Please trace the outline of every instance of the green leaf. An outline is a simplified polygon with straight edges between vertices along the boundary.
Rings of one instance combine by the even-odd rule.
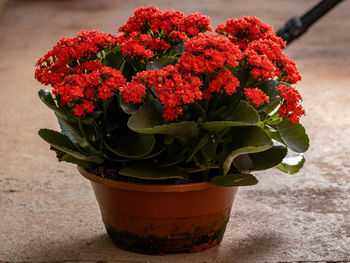
[[[254,168],[252,169],[255,171],[261,170],[265,170],[276,166],[277,165],[282,162],[282,161],[285,157],[287,155],[288,149],[282,145],[276,145],[265,151],[257,153],[251,154],[249,154],[250,159],[252,160]]]
[[[70,141],[68,137],[63,134],[56,131],[51,130],[47,129],[41,129],[38,133],[40,137],[50,144],[53,147],[72,156],[77,159],[90,162],[99,163],[103,163],[104,159],[98,156],[88,156],[84,153],[80,152],[74,144]]]
[[[241,101],[237,106],[231,115],[229,120],[221,121],[217,121],[205,122],[200,124],[203,128],[209,131],[220,131],[224,129],[229,127],[240,126],[249,126],[256,125],[259,121],[259,115],[257,111],[245,101]]]
[[[180,151],[180,152],[169,154],[167,159],[163,161],[160,162],[158,166],[161,167],[170,167],[175,165],[185,160],[185,153],[188,149],[186,148]]]
[[[250,106],[247,102],[242,100],[236,107],[233,112],[230,118],[231,121],[236,122],[242,123],[250,125],[253,125],[259,122],[260,121],[258,113],[254,108],[255,107]]]
[[[165,134],[174,136],[182,138],[191,137],[191,138],[196,137],[199,133],[199,129],[197,123],[192,121],[186,121],[166,124],[160,115],[156,107],[153,103],[148,103],[141,106],[129,119],[127,124],[130,129],[138,133],[153,134]]]
[[[280,135],[283,140],[288,147],[289,148],[294,151],[300,153],[307,151],[309,147],[309,139],[305,131],[305,128],[300,124],[294,124],[290,122],[286,119],[283,119],[280,123],[276,125],[276,128]]]
[[[181,44],[178,44],[173,48],[168,51],[168,55],[170,56],[174,56],[181,55],[185,49],[184,47],[184,43],[179,43]],[[170,38],[170,35],[169,36]]]
[[[112,51],[106,54],[104,60],[103,59],[103,64],[104,66],[108,66],[113,68],[119,70],[125,59],[123,54],[120,50],[120,46],[119,45],[119,50],[113,49],[112,50]]]
[[[186,162],[189,162],[198,151],[208,143],[210,136],[209,134],[204,134],[201,138],[196,145],[189,150],[187,155]]]
[[[118,97],[118,100],[120,107],[124,113],[131,115],[134,113],[138,110],[138,108],[135,104],[131,103],[126,103],[124,99],[120,94]]]
[[[186,179],[187,173],[182,170],[181,169],[176,167],[164,168],[159,168],[155,165],[150,163],[141,163],[136,165],[127,167],[119,171],[119,174],[124,176],[148,180],[157,180],[180,179]]]
[[[261,152],[266,150],[272,147],[272,142],[269,136],[261,128],[252,126],[253,127],[241,127],[237,128],[235,136],[235,141],[232,143],[224,146],[224,151],[219,155],[223,155],[224,160],[223,165],[223,174],[226,175],[230,169],[231,165],[235,158],[241,155],[246,154]]]
[[[66,127],[62,122],[58,120],[59,125],[63,134],[67,136],[70,140],[71,141],[74,143],[77,143],[76,139],[75,139]]]
[[[254,164],[248,154],[238,155],[233,161],[232,164],[240,173],[246,174],[253,170],[254,168]]]
[[[287,157],[282,161],[283,162],[275,167],[282,171],[287,173],[294,174],[298,172],[303,166],[305,161],[303,154],[298,154],[298,155],[290,157]]]
[[[159,70],[169,65],[174,65],[177,63],[178,59],[177,57],[171,56],[165,56],[158,59],[154,60],[151,62],[146,66],[146,70]]]
[[[57,107],[57,106],[51,94],[48,90],[43,90],[43,89],[38,92],[39,97],[43,102],[48,107],[53,110],[60,124],[60,125],[64,125],[66,132],[69,132],[79,144],[81,147],[85,149],[90,147],[90,144],[86,138],[81,134],[77,120],[71,111]]]
[[[211,183],[218,186],[232,187],[235,186],[247,186],[254,185],[258,183],[258,181],[254,175],[250,174],[241,174],[235,173],[237,174],[228,174],[224,176],[218,176],[214,177],[210,180],[210,184]]]
[[[150,159],[159,155],[167,149],[163,146],[156,143],[151,152],[147,155],[142,157],[130,159],[131,158],[116,158],[112,157],[108,158],[110,161],[115,162],[125,162],[138,161]]]
[[[50,91],[42,89],[38,92],[39,97],[45,105],[54,110],[56,110],[58,108],[50,92]]]
[[[201,148],[201,153],[209,159],[210,161],[215,160],[216,160],[217,156],[216,150],[217,146],[217,145],[213,140],[212,138],[209,138],[207,143]]]
[[[163,140],[166,145],[169,145],[173,143],[175,139],[175,137],[168,135],[163,135]]]
[[[63,161],[76,164],[81,167],[85,169],[89,169],[96,168],[96,163],[93,163],[77,159],[72,156],[68,154],[66,154],[59,159],[60,162]]]
[[[139,158],[148,155],[152,150],[155,144],[155,139],[153,135],[145,134],[134,133],[130,132],[129,134],[121,135],[117,141],[116,145],[113,146],[107,145],[106,146],[109,150],[122,157],[133,158]]]
[[[281,137],[277,130],[270,128],[272,127],[265,126],[264,131],[268,134],[270,138],[276,141],[285,145],[286,145],[282,138]]]
[[[262,111],[266,113],[267,114],[271,113],[280,103],[280,92],[279,92],[275,89],[282,83],[277,82],[274,80],[268,80],[258,87],[268,96],[269,96],[269,103],[265,103],[258,108],[259,111]]]

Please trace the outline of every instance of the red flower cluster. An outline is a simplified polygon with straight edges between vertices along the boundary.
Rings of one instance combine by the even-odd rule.
[[[196,100],[202,100],[202,92],[199,90],[202,83],[198,77],[188,74],[181,73],[176,66],[170,65],[160,70],[156,71],[151,70],[138,73],[130,83],[126,87],[121,89],[121,93],[125,101],[136,103],[141,102],[142,96],[146,94],[146,85],[150,88],[154,87],[156,96],[163,105],[163,118],[168,121],[173,120],[179,115],[183,115],[183,110],[182,105],[192,103]]]
[[[300,75],[296,68],[295,62],[288,58],[282,51],[281,47],[277,43],[270,39],[260,39],[255,41],[248,45],[247,49],[243,53],[248,63],[252,68],[250,72],[253,77],[259,79],[272,79],[276,77],[280,81],[291,83],[295,83],[301,79]]]
[[[250,43],[256,40],[261,39],[269,39],[273,41],[281,47],[281,48],[285,46],[285,42],[280,38],[276,36],[274,31],[272,27],[263,23],[256,17],[243,16],[242,18],[238,19],[231,19],[227,20],[225,24],[218,25],[215,31],[219,34],[225,35],[229,38],[231,42],[237,45],[243,50],[247,48]]]
[[[272,27],[262,23],[257,17],[243,17],[239,19],[230,19],[224,24],[219,25],[216,30],[217,33],[227,36],[231,42],[239,46],[243,53],[244,57],[250,66],[251,68],[250,72],[253,77],[259,79],[264,79],[277,78],[278,80],[290,83],[295,83],[301,79],[294,62],[290,59],[282,52],[282,48],[286,46],[286,43],[279,37],[277,37]]]
[[[267,103],[269,102],[269,98],[263,91],[258,88],[245,88],[244,90],[246,97],[249,101],[249,98],[255,106],[258,107],[266,102]]]
[[[118,36],[92,31],[83,31],[74,38],[63,38],[43,57],[37,61],[35,76],[41,83],[53,85],[53,92],[60,107],[66,107],[72,110],[77,117],[93,112],[100,100],[105,101],[119,91],[126,103],[143,103],[146,94],[157,99],[163,104],[164,120],[173,120],[183,113],[183,105],[204,99],[209,101],[213,93],[224,93],[232,96],[240,85],[235,75],[239,70],[249,70],[250,74],[244,93],[247,100],[257,107],[269,101],[269,97],[261,90],[256,87],[258,81],[273,79],[290,83],[295,83],[301,79],[294,62],[282,53],[282,49],[285,45],[281,38],[276,36],[271,26],[266,25],[254,17],[244,17],[240,19],[231,19],[216,28],[217,35],[202,33],[211,30],[209,18],[197,13],[186,16],[180,11],[168,10],[162,11],[155,7],[142,7],[135,10],[134,15],[118,30],[123,33]],[[294,88],[281,84],[277,90],[281,92],[282,102],[279,113],[295,124],[305,112],[300,104],[301,96]],[[147,64],[155,57],[166,58],[176,45],[184,42],[185,50],[175,66],[171,65],[157,71],[150,70],[134,74],[138,67],[136,62]],[[103,65],[109,62],[107,58],[102,64],[98,59],[103,60],[102,51],[107,49],[120,44],[121,51],[130,61],[125,61],[124,74],[132,80],[128,84],[121,72]]]
[[[185,72],[193,72],[193,71],[197,74],[206,72],[211,73],[215,72],[217,70],[221,69],[225,66],[235,67],[239,64],[238,60],[241,59],[241,53],[239,49],[234,45],[224,36],[216,35],[199,34],[198,36],[191,39],[185,45],[185,51],[179,61],[181,69]]]
[[[53,86],[53,94],[55,95],[60,107],[67,107],[71,108],[76,116],[81,116],[91,112],[95,109],[94,102],[99,99],[105,100],[113,95],[116,89],[117,89],[126,82],[124,76],[118,71],[112,68],[103,66],[101,62],[96,61],[92,55],[96,54],[103,49],[111,46],[116,43],[116,37],[110,34],[106,34],[96,31],[83,31],[74,38],[63,38],[43,57],[37,61],[35,76],[41,83]]]
[[[209,88],[205,89],[203,92],[203,98],[206,99],[210,99],[210,98],[214,92],[221,92],[225,91],[227,94],[231,95],[236,92],[236,88],[239,87],[240,84],[237,78],[233,76],[232,72],[225,68],[221,70],[209,84]]]
[[[50,84],[54,86],[64,80],[65,76],[69,75],[72,67],[80,64],[79,60],[84,60],[91,54],[96,54],[104,48],[108,47],[116,43],[116,37],[110,34],[107,34],[96,31],[83,31],[74,38],[63,38],[43,57],[38,60],[36,64],[36,69],[35,76],[38,81],[46,85]]]
[[[61,107],[67,107],[72,108],[75,115],[77,116],[81,116],[91,112],[95,109],[94,101],[95,102],[100,99],[105,100],[114,95],[117,90],[127,82],[121,72],[109,67],[105,67],[99,62],[85,62],[80,66],[75,68],[75,73],[70,75],[66,76],[62,82],[54,86],[53,93],[58,100]]]
[[[236,90],[239,85],[239,82],[232,72],[226,69],[225,67],[235,68],[239,64],[238,60],[241,59],[242,55],[238,47],[232,44],[226,37],[218,35],[212,35],[200,34],[188,41],[185,45],[185,51],[179,61],[179,67],[182,72],[195,74],[199,74],[213,73],[214,79],[209,85],[208,89],[204,90],[203,94],[205,99],[210,99],[212,92],[223,92],[224,89],[228,94],[232,95]]]
[[[280,107],[278,111],[281,116],[284,117],[288,117],[288,120],[292,122],[294,124],[298,123],[301,116],[305,114],[305,111],[300,104],[302,100],[302,98],[299,92],[293,87],[281,84],[277,89],[277,91],[281,92],[281,95],[283,99],[283,103],[281,107]]]
[[[135,57],[148,58],[159,55],[162,51],[170,49],[172,46],[185,41],[190,37],[197,36],[200,32],[204,32],[211,30],[209,18],[198,13],[186,16],[180,11],[168,10],[162,11],[155,7],[142,7],[135,10],[134,16],[129,18],[126,24],[119,28],[119,31],[124,33],[118,36],[118,42],[122,47],[122,52],[127,55],[129,59],[134,59]]]

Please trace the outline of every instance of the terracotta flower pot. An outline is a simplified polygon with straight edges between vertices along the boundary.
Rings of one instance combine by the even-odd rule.
[[[97,199],[105,226],[109,236],[117,246],[123,249],[144,254],[159,254],[179,252],[197,252],[207,249],[216,245],[222,240],[230,214],[232,204],[237,192],[237,187],[218,187],[206,182],[175,185],[149,185],[122,182],[99,177],[79,167],[80,174],[90,180]]]

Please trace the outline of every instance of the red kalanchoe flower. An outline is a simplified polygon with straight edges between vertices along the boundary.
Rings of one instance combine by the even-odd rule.
[[[155,72],[155,82],[156,80],[155,89],[156,93],[159,99],[163,105],[164,112],[163,113],[163,118],[166,120],[173,120],[179,115],[183,114],[183,110],[182,105],[192,103],[196,100],[202,100],[202,92],[200,91],[200,87],[202,83],[198,77],[188,74],[181,74],[175,66],[170,65],[160,70]]]
[[[202,93],[200,89],[202,83],[198,77],[188,74],[184,74],[178,71],[177,66],[170,65],[160,70],[156,71],[151,70],[138,73],[133,79],[133,80],[124,87],[120,88],[120,92],[124,99],[128,103],[137,103],[142,102],[142,98],[147,92],[147,87],[150,89],[154,87],[157,98],[163,104],[163,118],[166,120],[172,120],[183,114],[183,110],[182,106],[202,99]]]
[[[278,113],[283,117],[287,117],[289,121],[290,121],[294,124],[298,123],[301,116],[305,115],[305,111],[300,104],[302,100],[302,98],[299,92],[293,87],[281,84],[277,89],[277,91],[281,92],[281,95],[283,99],[282,104],[283,105],[279,108]]]
[[[216,27],[216,32],[223,35],[228,36],[232,43],[236,44],[243,50],[247,48],[250,43],[256,40],[261,39],[269,39],[273,41],[277,44],[282,48],[287,44],[279,37],[277,37],[272,27],[269,25],[263,23],[256,17],[243,16],[242,18],[238,19],[231,19],[227,20],[225,24],[221,24]]]
[[[272,79],[277,78],[278,81],[282,81],[290,83],[295,83],[301,79],[300,75],[295,66],[295,62],[290,59],[284,54],[283,54],[281,46],[277,44],[271,39],[260,39],[250,43],[243,53],[243,55],[249,65],[251,69],[250,72],[253,77],[259,79]]]
[[[265,103],[265,102],[267,103],[269,102],[269,98],[263,91],[258,88],[245,88],[244,90],[246,98],[249,100],[250,99],[255,106],[258,107]]]
[[[35,76],[38,81],[46,85],[50,84],[53,86],[62,82],[65,77],[70,74],[70,72],[74,66],[78,64],[79,60],[83,58],[87,58],[90,54],[95,54],[104,48],[108,47],[116,43],[116,37],[110,34],[106,34],[98,31],[82,31],[74,39],[67,38],[63,38],[43,57],[38,60],[36,64],[37,70],[36,68]]]
[[[100,99],[105,100],[114,95],[114,93],[127,82],[121,72],[109,67],[104,67],[101,62],[85,62],[76,69],[77,74],[67,75],[62,82],[54,86],[53,92],[61,107],[72,107],[75,115],[81,116],[91,112],[95,109],[94,102]]]
[[[212,29],[210,25],[210,18],[206,16],[204,16],[199,13],[189,14],[183,21],[184,22],[180,27],[181,30],[185,32],[190,37],[196,36],[197,35],[202,32],[211,31],[212,31]]]
[[[146,87],[142,84],[138,82],[136,77],[133,77],[133,80],[124,87],[121,87],[120,89],[120,93],[123,97],[126,103],[130,103],[131,102],[136,103],[140,103],[142,102],[142,98],[146,93]]]
[[[215,35],[200,34],[189,41],[185,44],[185,51],[179,61],[179,66],[181,71],[188,72],[193,72],[197,74],[206,72],[211,73],[215,72],[217,69],[221,69],[226,65],[232,67],[236,67],[238,64],[238,60],[241,59],[241,54],[240,50],[236,46],[229,42],[227,38],[223,36]]]
[[[185,41],[189,38],[198,35],[199,33],[211,30],[209,18],[198,13],[185,16],[183,12],[179,11],[171,10],[162,11],[155,7],[142,7],[134,10],[134,16],[129,18],[126,24],[119,28],[119,31],[123,33],[118,38],[118,42],[122,47],[122,51],[129,59],[133,60],[136,58],[149,58],[163,53],[163,50],[169,50],[174,46]]]
[[[136,33],[131,34],[130,37],[126,37],[123,35],[118,36],[118,44],[120,44],[122,53],[127,56],[127,58],[132,60],[136,57],[146,58],[150,58],[154,56],[154,52],[150,49],[146,48],[147,44],[146,42],[139,40],[142,36],[138,33],[134,32]]]
[[[294,84],[301,80],[301,77],[296,67],[296,63],[285,55],[286,54],[281,54],[279,61],[276,62],[277,65],[280,69],[281,74],[280,75],[278,79],[279,81],[283,81],[292,84]]]
[[[212,93],[217,92],[221,92],[221,94],[224,90],[227,94],[231,95],[236,92],[236,88],[239,86],[239,82],[237,78],[233,76],[232,72],[226,69],[223,69],[216,75],[214,80],[209,83],[209,88],[205,89],[203,92],[203,98],[205,99],[209,99],[212,95]]]
[[[203,91],[203,98],[208,99],[211,97],[213,92],[221,92],[226,91],[227,94],[231,95],[236,92],[236,87],[240,86],[238,80],[231,71],[225,68],[226,67],[234,68],[239,64],[238,60],[241,59],[242,55],[238,47],[231,43],[226,37],[218,35],[213,35],[199,34],[198,36],[191,39],[185,45],[185,51],[178,62],[178,67],[181,72],[205,76],[210,73],[213,78],[212,78],[208,88]]]

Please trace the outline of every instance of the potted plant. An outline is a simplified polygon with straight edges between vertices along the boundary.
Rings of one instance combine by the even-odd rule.
[[[52,91],[39,90],[39,98],[55,113],[61,128],[60,132],[41,128],[39,134],[57,154],[58,160],[77,164],[81,174],[91,181],[108,234],[119,247],[136,252],[150,254],[190,251],[199,251],[216,245],[222,239],[238,186],[253,185],[258,182],[251,172],[276,167],[286,172],[296,173],[305,161],[301,153],[307,150],[309,141],[304,128],[298,121],[305,112],[300,103],[302,99],[294,84],[301,79],[294,62],[281,51],[286,43],[276,36],[271,26],[264,24],[256,17],[243,17],[239,19],[229,19],[212,33],[209,18],[198,13],[186,15],[180,11],[168,10],[162,11],[154,7],[142,7],[135,10],[134,15],[118,30],[122,33],[116,36],[95,31],[83,31],[74,38],[63,38],[43,57],[37,61],[35,75],[36,79],[43,84],[52,86]],[[287,157],[288,149],[297,153],[297,156]]]

